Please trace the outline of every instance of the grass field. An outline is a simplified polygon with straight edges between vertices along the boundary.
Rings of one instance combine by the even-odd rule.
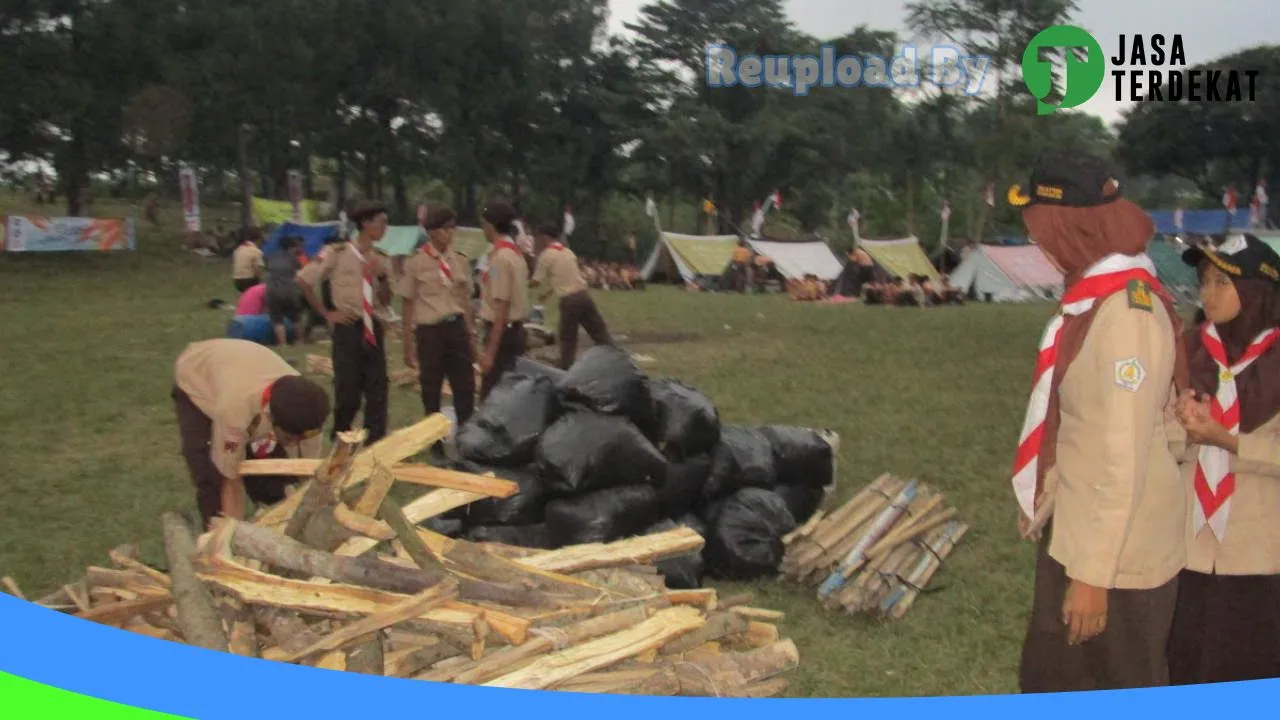
[[[629,346],[656,359],[649,374],[682,378],[714,398],[726,423],[779,423],[831,428],[841,433],[840,480],[844,496],[885,471],[918,478],[943,490],[974,527],[933,583],[940,591],[922,598],[904,620],[889,625],[821,612],[811,592],[767,581],[751,586],[758,604],[787,612],[781,629],[798,644],[803,659],[788,694],[814,697],[986,694],[1015,692],[1018,657],[1030,596],[1034,548],[1016,539],[1014,507],[1006,478],[1026,396],[1036,337],[1051,310],[1046,306],[981,306],[929,310],[793,304],[781,297],[697,295],[661,288],[642,293],[596,293],[613,331],[639,338],[686,332],[681,340]],[[44,594],[105,560],[105,551],[124,542],[140,542],[148,560],[160,560],[159,515],[168,509],[194,510],[193,490],[181,459],[170,394],[173,361],[188,341],[222,336],[229,314],[205,307],[212,297],[234,298],[226,262],[206,261],[179,250],[179,211],[170,206],[159,231],[140,223],[137,253],[0,256],[0,378],[0,504],[8,514],[0,530],[0,575],[13,575],[29,595]],[[409,390],[392,390],[393,427],[417,420],[421,404]],[[0,213],[37,210],[0,197]],[[103,202],[98,215],[141,213]],[[298,347],[284,353],[299,362],[309,349]]]

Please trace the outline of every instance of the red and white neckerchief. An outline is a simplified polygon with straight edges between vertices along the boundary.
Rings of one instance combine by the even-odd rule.
[[[1037,489],[1039,484],[1039,461],[1061,334],[1068,318],[1081,315],[1089,311],[1100,301],[1125,289],[1132,280],[1141,280],[1151,286],[1154,295],[1164,295],[1164,290],[1157,278],[1155,267],[1145,255],[1136,257],[1116,254],[1109,256],[1093,266],[1064,294],[1058,313],[1049,321],[1040,342],[1032,390],[1015,458],[1012,481],[1015,496],[1022,511],[1028,519],[1035,519]]]
[[[489,277],[489,267],[492,263],[493,258],[497,255],[499,251],[505,248],[517,253],[519,255],[520,251],[517,245],[506,236],[501,236],[494,245],[489,256],[489,263],[482,273],[482,282],[487,284]]]
[[[250,442],[249,446],[252,454],[255,459],[262,459],[267,457],[274,452],[277,446],[274,430],[272,430],[266,439]],[[268,385],[264,390],[261,397],[262,415],[259,416],[259,421],[269,411],[272,385]]]
[[[436,261],[440,277],[443,283],[447,287],[452,287],[454,283],[452,270],[448,263],[447,259],[440,253],[429,242],[423,246],[423,252]]]
[[[373,280],[369,264],[353,242],[349,248],[361,263],[362,269],[362,320],[364,327],[364,338],[367,343],[376,347],[377,343],[374,326]]]
[[[1235,487],[1235,474],[1230,469],[1230,452],[1217,446],[1201,445],[1194,480],[1194,488],[1197,500],[1194,510],[1193,529],[1197,535],[1207,524],[1219,541],[1224,541],[1232,497]],[[1235,364],[1228,365],[1224,346],[1214,325],[1206,322],[1201,332],[1202,343],[1217,366],[1219,373],[1218,389],[1211,403],[1212,418],[1225,427],[1232,436],[1238,436],[1240,431],[1240,410],[1236,378],[1280,338],[1280,328],[1273,328],[1258,335]]]
[[[556,251],[560,251],[565,249],[565,245],[561,242],[557,241],[549,244],[547,248],[549,250]]]

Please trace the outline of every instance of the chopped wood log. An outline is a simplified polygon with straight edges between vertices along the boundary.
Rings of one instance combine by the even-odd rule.
[[[77,613],[75,617],[105,625],[120,626],[131,618],[158,609],[164,608],[175,600],[167,594],[162,596],[156,596],[148,595],[137,599],[106,604]]]
[[[245,657],[258,657],[260,651],[257,639],[252,610],[248,608],[237,598],[225,592],[218,592],[214,602],[223,620],[224,626],[227,630],[228,646],[231,653]]]
[[[146,574],[131,570],[115,570],[97,567],[89,567],[86,571],[85,581],[91,589],[106,588],[115,588],[141,594],[167,594],[168,588]]]
[[[669,643],[661,648],[661,654],[666,655],[676,655],[687,652],[703,644],[723,638],[730,635],[747,631],[750,623],[746,618],[731,612],[722,612],[713,614],[707,617],[704,625],[697,630],[689,633]]]
[[[164,588],[171,588],[171,582],[169,576],[145,565],[121,550],[116,549],[108,552],[109,561],[119,569],[138,572],[146,575]]]
[[[479,493],[488,497],[507,498],[517,493],[520,487],[514,482],[493,477],[448,470],[426,465],[403,463],[388,468],[396,481],[438,488],[447,488]],[[240,466],[241,474],[247,476],[280,476],[312,477],[325,461],[318,459],[263,459],[244,461]]]
[[[347,625],[307,647],[283,657],[283,662],[296,662],[311,655],[340,649],[349,642],[391,626],[426,614],[429,610],[440,606],[457,595],[457,582],[448,578],[435,586],[375,614]]]
[[[7,593],[21,600],[26,600],[26,597],[19,588],[16,582],[10,576],[5,576],[0,579],[0,585],[2,585]]]
[[[681,527],[670,531],[603,544],[592,544],[572,546],[558,550],[543,552],[520,559],[521,564],[541,569],[566,573],[575,573],[588,570],[605,569],[624,564],[652,563],[674,557],[700,552],[706,541],[692,529]]]
[[[124,623],[121,629],[131,632],[162,640],[177,641],[177,636],[169,630],[157,627],[149,623],[141,616],[134,616]]]
[[[86,585],[83,580],[76,583],[64,585],[62,589],[65,594],[79,610],[81,612],[88,612],[92,606],[88,593]]]
[[[709,612],[717,608],[719,603],[716,591],[712,589],[699,589],[695,590],[668,591],[662,594],[669,600],[672,605],[692,605]]]
[[[379,511],[379,517],[390,526],[405,550],[419,568],[432,571],[443,572],[442,560],[434,554],[398,505],[387,498],[381,505]]]
[[[336,493],[341,487],[342,480],[351,470],[357,453],[367,437],[367,432],[361,429],[336,434],[336,441],[330,450],[329,456],[319,464],[312,480],[274,507],[293,505],[292,509],[283,520],[284,533],[288,538],[300,539],[312,519],[327,507],[332,507],[338,500]],[[264,520],[273,513],[270,509],[264,516]]]
[[[345,653],[339,651],[335,651],[324,656],[314,664],[315,668],[336,671],[347,671],[347,657]]]
[[[785,618],[785,614],[779,611],[758,608],[744,607],[734,607],[729,610],[730,612],[746,619],[773,622],[781,621]]]
[[[384,653],[381,633],[372,633],[346,651],[347,663],[346,671],[353,673],[380,676],[384,675]]]
[[[382,465],[375,463],[374,469],[361,497],[351,509],[357,515],[370,517],[377,513],[381,507],[396,479],[389,469]]]
[[[605,667],[663,645],[675,638],[701,627],[704,622],[702,615],[695,609],[685,606],[680,606],[661,611],[634,627],[579,645],[541,657],[527,667],[483,684],[488,687],[535,689],[547,689],[578,675]]]
[[[667,668],[654,668],[650,669],[605,671],[585,674],[562,683],[558,689],[568,692],[595,694],[642,694],[652,696],[669,696],[676,695],[679,689],[672,674],[666,691],[654,689],[659,685],[653,681],[658,677],[671,674]]]
[[[168,561],[173,597],[183,638],[191,645],[224,652],[228,651],[228,640],[214,607],[211,592],[196,576],[191,559],[195,551],[195,544],[189,528],[181,517],[173,513],[166,513],[162,518],[165,554]]]
[[[447,659],[458,655],[458,650],[450,645],[441,641],[437,641],[433,644],[427,646],[397,651],[384,655],[384,676],[406,678],[422,671],[426,668]]]
[[[732,638],[733,641],[749,648],[760,648],[778,642],[781,638],[778,626],[771,624],[752,620],[748,625],[747,630],[740,635]]]
[[[375,518],[359,514],[355,511],[350,509],[343,503],[339,503],[333,508],[334,518],[342,527],[355,534],[380,541],[389,541],[396,537],[395,533],[388,524]]]
[[[276,648],[272,648],[278,653],[286,653],[295,651],[305,647],[315,641],[312,631],[302,619],[295,614],[279,608],[260,606],[252,608],[256,622],[267,630]],[[263,658],[273,659],[271,650],[262,651]]]
[[[447,489],[443,489],[430,492],[403,507],[403,512],[406,518],[411,524],[416,524],[484,498],[486,496],[471,492]],[[370,538],[354,538],[344,543],[335,553],[342,556],[355,557],[364,554],[378,545],[378,541]]]

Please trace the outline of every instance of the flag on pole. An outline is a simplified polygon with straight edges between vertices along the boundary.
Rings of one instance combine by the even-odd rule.
[[[772,208],[779,210],[781,209],[782,199],[779,191],[775,189],[769,198]]]
[[[752,220],[752,231],[754,235],[760,235],[762,229],[765,221],[765,215],[766,211],[761,202],[756,201],[755,208]]]
[[[184,163],[180,168],[179,174],[180,186],[183,202],[184,222],[187,232],[200,232],[200,213],[198,181],[194,169]]]
[[[1233,185],[1226,189],[1222,200],[1224,207],[1230,215],[1234,215],[1237,208],[1237,192]]]
[[[302,195],[302,176],[300,172],[296,170],[289,170],[287,175],[289,199],[292,210],[292,218],[294,222],[302,222],[302,209],[301,205]]]
[[[563,236],[567,238],[573,233],[576,227],[576,223],[570,207],[566,205],[564,209],[563,220]]]

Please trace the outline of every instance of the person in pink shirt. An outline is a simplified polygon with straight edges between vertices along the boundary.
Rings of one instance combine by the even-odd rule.
[[[266,284],[260,282],[242,293],[237,304],[235,314],[239,316],[261,315],[266,313]]]

